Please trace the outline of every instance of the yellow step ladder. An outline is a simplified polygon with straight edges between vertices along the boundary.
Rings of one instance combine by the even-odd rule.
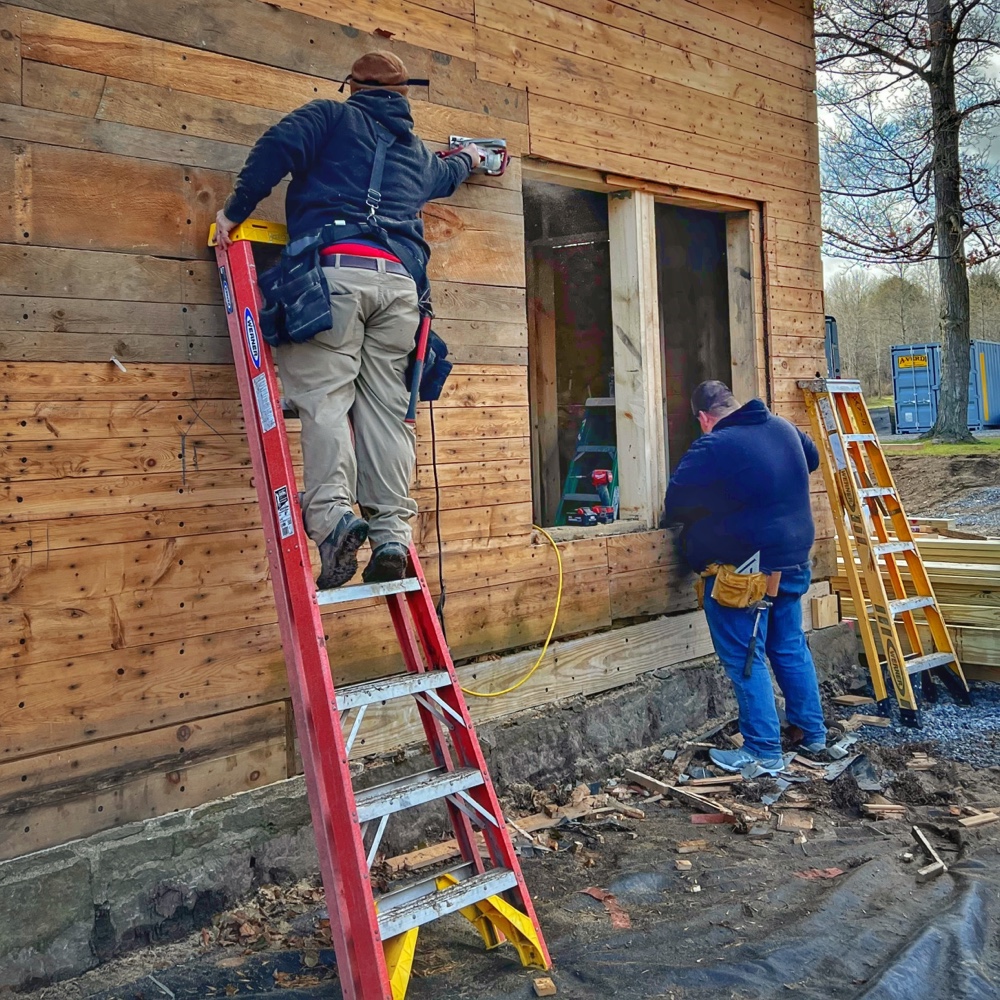
[[[968,686],[863,397],[860,381],[844,379],[800,380],[820,456],[823,475],[831,503],[840,549],[877,700],[884,703],[888,696],[883,670],[887,666],[903,723],[919,725],[919,704],[910,679],[920,673],[927,693],[934,691],[929,672],[934,671],[955,695],[968,700]],[[914,613],[920,612],[926,621],[931,649],[926,649]],[[902,622],[906,648],[897,627]]]

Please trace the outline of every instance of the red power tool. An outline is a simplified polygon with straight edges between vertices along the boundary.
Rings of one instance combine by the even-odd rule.
[[[505,139],[498,138],[486,139],[474,139],[451,135],[448,150],[440,152],[436,155],[444,157],[450,156],[460,152],[462,148],[470,144],[476,145],[482,155],[480,165],[472,172],[493,176],[502,176],[505,172],[510,160]]]

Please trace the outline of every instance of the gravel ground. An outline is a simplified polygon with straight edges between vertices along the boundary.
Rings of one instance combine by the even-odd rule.
[[[868,726],[863,729],[863,742],[886,747],[901,747],[919,741],[928,743],[928,752],[933,756],[966,763],[978,769],[1000,766],[1000,685],[987,682],[970,681],[972,705],[965,705],[957,702],[938,685],[938,702],[932,703],[924,702],[921,712],[921,727],[916,729],[901,725],[897,709],[893,701],[893,726],[885,729]],[[845,718],[864,707],[842,713]]]
[[[987,535],[1000,535],[1000,487],[988,486],[973,490],[964,495],[927,512],[925,516],[953,518],[957,528]]]
[[[907,513],[912,516],[954,518],[957,528],[975,533],[993,536],[1000,535],[1000,453],[989,453],[953,456],[931,455],[889,454],[888,461]]]

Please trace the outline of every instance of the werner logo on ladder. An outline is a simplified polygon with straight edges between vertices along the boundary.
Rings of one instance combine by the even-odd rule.
[[[394,543],[402,552],[398,568],[356,586],[340,586],[354,574],[356,544],[340,563],[324,564],[319,590],[313,581],[304,526],[268,339],[274,335],[274,315],[262,317],[253,243],[287,243],[285,227],[248,220],[239,225],[220,212],[221,233],[216,254],[262,517],[294,712],[344,1000],[400,1000],[406,992],[419,926],[458,911],[471,920],[490,948],[509,940],[524,964],[548,969],[550,961],[415,548]],[[384,597],[406,672],[335,689],[324,637],[320,607]],[[391,815],[434,800],[444,803],[463,861],[426,879],[405,882],[375,898],[369,874]],[[409,697],[414,699],[434,765],[431,770],[354,793],[347,759],[367,711]],[[330,296],[318,262],[328,237],[358,239],[358,233],[335,232],[336,220],[313,237],[299,237],[277,271],[285,289],[275,298],[285,310],[283,333],[292,343],[305,343],[329,326]],[[369,207],[368,220],[353,227],[373,235],[383,233],[376,215],[386,151],[399,139],[349,110],[346,135],[332,136],[341,115],[335,102],[315,102],[298,111],[297,128],[325,130],[342,145],[352,126],[376,141],[375,160],[360,196]],[[399,256],[370,254],[371,244],[360,244],[360,254],[337,250],[335,264],[385,276],[418,272],[426,285],[422,266],[402,267],[407,252],[405,239]],[[405,94],[405,66],[380,53],[363,65],[393,79],[384,84],[370,81],[362,87],[391,90],[367,101],[379,114],[394,108],[403,115],[394,94]],[[410,411],[397,422],[413,426],[425,347],[430,343],[429,310],[423,310],[411,380]],[[263,137],[279,148],[294,131],[285,120]],[[503,169],[502,143],[495,143],[484,169]],[[451,182],[468,174],[469,166],[447,169]],[[215,226],[208,242],[216,245]]]

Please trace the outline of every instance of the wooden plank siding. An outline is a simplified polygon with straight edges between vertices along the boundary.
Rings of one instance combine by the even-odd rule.
[[[494,689],[519,677],[549,628],[559,577],[548,541],[533,532],[522,174],[524,158],[555,163],[603,190],[632,187],[666,200],[750,213],[753,283],[741,304],[764,334],[746,358],[775,408],[807,426],[795,381],[823,366],[823,306],[812,9],[809,0],[169,0],[24,0],[0,5],[0,610],[5,654],[0,667],[0,859],[284,778],[296,768],[285,672],[229,343],[207,230],[255,139],[286,112],[313,98],[345,99],[339,86],[356,56],[374,47],[393,49],[426,84],[411,92],[416,129],[436,147],[452,134],[505,136],[514,160],[505,178],[478,178],[425,211],[438,330],[448,342],[457,366],[435,411],[437,491],[427,408],[419,414],[415,534],[434,590],[438,589],[437,537],[441,537],[449,642],[473,686]],[[613,687],[643,671],[705,654],[710,648],[689,581],[663,531],[642,531],[559,542],[565,578],[556,636],[571,640],[516,698],[472,702],[476,719],[489,719],[535,702]],[[334,678],[342,683],[384,673],[399,661],[384,605],[324,614]],[[388,750],[415,735],[413,714],[403,709],[363,731],[357,754]],[[830,572],[832,521],[819,483],[813,493],[823,573]],[[627,667],[617,662],[615,626],[637,627]],[[256,214],[281,220],[284,188],[277,188]],[[293,454],[299,462],[297,425],[290,421]]]

